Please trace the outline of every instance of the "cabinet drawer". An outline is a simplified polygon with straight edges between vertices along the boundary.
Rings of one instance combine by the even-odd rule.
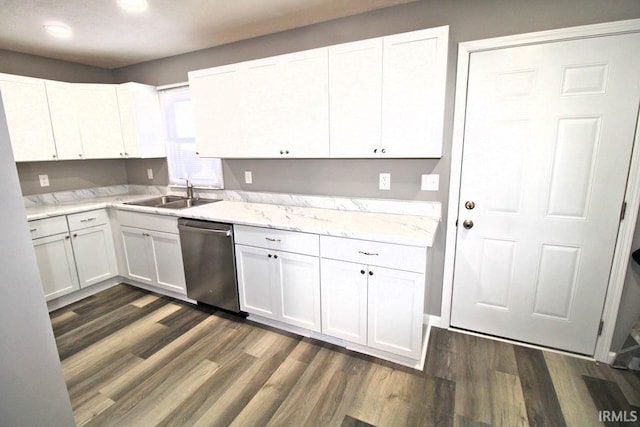
[[[319,235],[298,232],[294,232],[257,227],[234,225],[235,242],[244,245],[297,253],[315,256],[319,255]]]
[[[389,268],[424,273],[426,269],[427,253],[426,248],[368,241],[327,236],[320,236],[320,249],[321,257]]]
[[[116,215],[119,225],[127,226],[170,233],[174,234],[178,234],[177,221],[177,217],[161,215],[118,210]]]
[[[107,213],[105,209],[99,209],[95,210],[69,215],[67,217],[69,228],[72,231],[94,226],[102,225],[110,222]]]
[[[57,216],[59,217],[54,217],[37,220],[29,221],[29,228],[32,239],[68,232],[67,223],[65,216]]]

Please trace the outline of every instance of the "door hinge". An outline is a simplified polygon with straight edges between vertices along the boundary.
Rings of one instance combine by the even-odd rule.
[[[622,221],[625,217],[627,205],[627,203],[625,200],[622,205],[620,217],[620,221]]]
[[[602,319],[599,324],[598,332],[597,336],[601,336],[603,328],[604,322]]]

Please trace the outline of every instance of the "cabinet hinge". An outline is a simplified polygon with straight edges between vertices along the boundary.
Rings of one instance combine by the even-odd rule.
[[[627,203],[625,200],[622,205],[620,217],[620,221],[622,221],[625,217],[627,205]]]
[[[597,336],[601,336],[603,328],[604,322],[602,319],[599,324],[598,332]]]

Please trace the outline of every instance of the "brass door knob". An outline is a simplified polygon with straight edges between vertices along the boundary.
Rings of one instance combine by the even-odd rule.
[[[468,219],[463,222],[463,227],[468,230],[469,229],[471,229],[474,225],[473,221]]]

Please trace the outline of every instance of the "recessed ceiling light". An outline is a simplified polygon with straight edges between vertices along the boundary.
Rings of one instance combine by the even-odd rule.
[[[132,13],[137,13],[142,12],[146,10],[148,5],[147,0],[117,0],[118,5],[125,10]]]
[[[58,38],[67,38],[71,37],[72,33],[71,29],[68,25],[61,23],[57,22],[48,23],[44,25],[45,30],[51,35]]]

